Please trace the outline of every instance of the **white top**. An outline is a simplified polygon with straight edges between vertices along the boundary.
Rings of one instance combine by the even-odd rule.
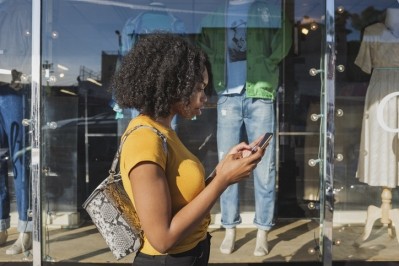
[[[399,37],[399,9],[397,8],[389,8],[386,10],[386,14],[385,23],[386,27],[390,30],[395,37]]]

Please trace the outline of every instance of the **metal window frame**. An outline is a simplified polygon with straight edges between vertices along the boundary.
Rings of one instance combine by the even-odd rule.
[[[333,198],[334,152],[334,136],[335,84],[335,33],[334,16],[335,0],[325,0],[326,7],[325,20],[325,49],[324,62],[322,66],[324,73],[322,77],[324,82],[324,86],[321,98],[323,117],[321,122],[324,134],[322,134],[323,140],[322,144],[323,152],[321,160],[321,190],[324,195],[324,199],[321,206],[322,210],[320,218],[323,223],[321,229],[322,264],[328,266],[332,265],[332,246],[333,210],[334,212]],[[41,121],[41,87],[42,83],[41,76],[42,38],[42,0],[32,0],[32,74],[31,125],[31,132],[32,160],[31,166],[32,186],[33,243],[32,248],[33,262],[33,266],[38,266],[42,265],[44,257],[43,249],[44,245],[43,240],[42,220],[41,187],[41,151],[40,147],[41,141],[40,127]]]

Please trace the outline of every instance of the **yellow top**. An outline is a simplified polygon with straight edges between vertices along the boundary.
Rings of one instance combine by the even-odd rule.
[[[133,131],[127,138],[122,149],[120,161],[120,168],[124,187],[131,200],[134,203],[129,177],[129,173],[138,162],[146,161],[150,161],[158,164],[165,172],[171,195],[172,209],[172,215],[174,215],[182,208],[197,196],[205,187],[205,171],[201,163],[196,156],[191,153],[183,144],[178,137],[176,132],[163,126],[145,115],[140,115],[132,120],[125,132],[133,128],[138,125],[149,125],[159,130],[167,139],[167,152],[165,151],[163,141],[151,128],[141,127]],[[169,251],[169,255],[184,252],[193,248],[206,237],[207,231],[210,221],[210,215],[208,215],[196,229]],[[147,239],[144,231],[144,244],[140,252],[151,255],[160,255],[160,253],[154,249]]]

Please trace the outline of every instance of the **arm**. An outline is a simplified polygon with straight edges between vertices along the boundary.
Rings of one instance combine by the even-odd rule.
[[[289,20],[289,19],[284,17],[282,21],[282,28],[278,29],[274,37],[273,38],[271,46],[272,46],[272,53],[269,58],[269,59],[272,63],[276,65],[280,63],[282,59],[286,57],[288,53],[291,48],[292,42],[292,24]]]
[[[247,177],[256,166],[263,155],[263,151],[260,150],[248,157],[237,159],[237,155],[231,154],[227,155],[226,158],[219,163],[216,169],[216,174],[213,181],[190,202],[172,217],[170,193],[164,172],[162,168],[156,164],[148,162],[144,162],[133,168],[129,176],[131,181],[134,185],[132,188],[137,212],[141,222],[142,227],[151,245],[161,253],[165,253],[177,243],[191,232],[209,213],[214,204],[221,194],[229,185],[237,182]],[[241,144],[235,147],[249,146]]]

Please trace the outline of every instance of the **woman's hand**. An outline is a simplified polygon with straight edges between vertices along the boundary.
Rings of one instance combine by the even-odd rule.
[[[247,143],[243,142],[235,146],[230,150],[228,154],[237,154],[236,156],[240,156],[238,154],[240,154],[243,158],[247,157],[253,153],[253,150],[260,141],[262,140],[263,136],[260,136],[260,137],[251,143],[249,144],[245,144]]]
[[[222,161],[217,165],[216,170],[216,174],[215,178],[223,183],[226,187],[232,184],[240,181],[245,178],[247,178],[259,162],[264,154],[264,150],[259,149],[253,153],[251,152],[252,146],[254,146],[257,140],[250,144],[241,143],[232,148]]]
[[[251,145],[244,143],[246,142],[242,142],[231,148],[231,149],[228,153],[228,155],[232,155],[243,154],[241,153],[246,152],[251,151],[252,147]]]

